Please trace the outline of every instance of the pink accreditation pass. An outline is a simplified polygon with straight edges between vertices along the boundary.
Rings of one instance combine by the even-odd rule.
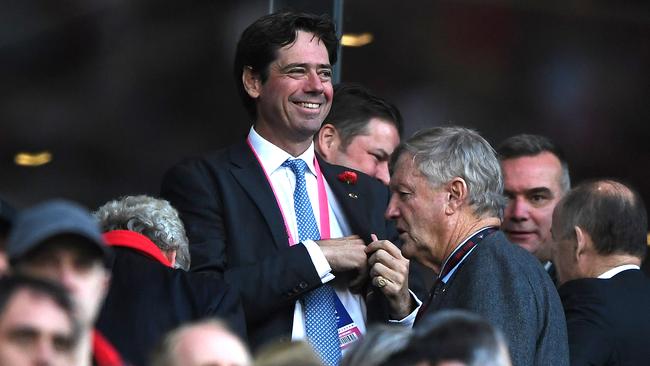
[[[338,332],[340,347],[342,351],[358,340],[361,339],[362,335],[358,327],[354,322],[338,297],[334,295],[336,308],[336,317]]]

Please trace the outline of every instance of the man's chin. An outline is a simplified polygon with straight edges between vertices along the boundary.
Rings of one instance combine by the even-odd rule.
[[[408,241],[408,236],[404,237],[403,238],[401,234],[399,239],[402,239],[402,243],[401,250],[403,256],[408,259],[414,259],[415,257],[415,247],[413,242],[409,240]]]
[[[508,239],[513,243],[517,244],[522,247],[529,251],[531,251],[539,246],[539,239],[536,234],[530,233],[516,233],[508,232],[507,235]]]
[[[514,243],[527,251],[532,254],[535,254],[539,247],[539,243],[535,242],[523,241],[514,241],[510,240]]]

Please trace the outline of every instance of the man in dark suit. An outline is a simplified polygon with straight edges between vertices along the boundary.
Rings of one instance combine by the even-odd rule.
[[[646,250],[647,213],[640,195],[628,186],[612,180],[600,180],[583,183],[569,192],[556,207],[553,218],[554,260],[558,271],[559,291],[565,310],[568,329],[571,365],[636,365],[647,364],[650,359],[650,348],[647,343],[650,338],[650,280],[638,269]]]
[[[400,141],[400,137],[403,132],[403,124],[401,114],[396,106],[360,85],[352,83],[340,83],[334,89],[334,100],[328,116],[315,137],[315,149],[328,163],[349,167],[363,172],[378,179],[388,186],[390,178],[388,163],[390,156]]]
[[[537,257],[543,265],[555,283],[556,279],[556,272],[551,260],[551,228],[553,209],[562,197],[570,188],[570,178],[568,164],[562,152],[554,143],[544,136],[528,134],[520,134],[508,138],[500,144],[497,150],[504,178],[504,193],[507,199],[503,220],[502,229],[510,241],[522,247]]]
[[[156,343],[169,331],[187,322],[207,318],[221,318],[241,337],[245,337],[245,325],[242,307],[237,292],[221,280],[207,274],[186,272],[180,269],[174,269],[178,254],[188,245],[184,228],[176,210],[166,201],[147,196],[129,196],[108,202],[94,213],[104,234],[105,241],[113,248],[114,256],[111,266],[111,283],[96,326],[115,346],[125,358],[135,365],[146,365],[148,357]]]
[[[382,216],[389,197],[388,190],[378,181],[359,172],[327,164],[315,155],[312,141],[332,103],[331,65],[336,62],[338,42],[332,23],[325,17],[285,12],[261,17],[244,31],[237,46],[234,71],[242,99],[254,123],[246,139],[226,149],[199,159],[188,160],[174,167],[163,179],[162,193],[179,211],[188,231],[193,270],[215,272],[240,289],[242,297],[250,342],[253,349],[275,338],[308,339],[316,349],[321,345],[314,337],[312,315],[319,316],[330,328],[315,333],[325,334],[329,351],[320,355],[334,365],[340,357],[340,350],[364,333],[366,321],[378,318],[412,324],[417,303],[408,291],[408,262],[394,245],[382,242],[366,248],[372,234],[382,238],[391,237],[395,230]],[[378,288],[367,288],[368,254],[374,254],[380,259],[372,265],[379,273],[373,280]],[[308,300],[324,291],[336,294],[321,297],[327,309],[314,311]],[[304,226],[316,227],[317,237],[304,235]]]
[[[503,332],[507,340],[514,365],[568,365],[568,350],[565,319],[556,290],[540,264],[530,253],[510,243],[498,229],[504,203],[502,195],[503,184],[499,163],[491,146],[473,130],[455,127],[424,129],[397,148],[392,157],[393,173],[390,186],[393,193],[386,215],[396,220],[396,225],[403,243],[402,250],[405,257],[414,259],[438,273],[430,298],[421,306],[418,318],[441,309],[465,309],[484,316]]]

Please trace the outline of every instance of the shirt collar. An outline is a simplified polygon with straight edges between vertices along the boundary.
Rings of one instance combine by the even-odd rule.
[[[599,279],[609,279],[613,277],[619,273],[626,270],[634,269],[639,270],[640,268],[639,266],[631,264],[625,264],[627,265],[623,265],[615,267],[605,272],[598,276]]]
[[[264,138],[252,127],[251,128],[248,137],[251,145],[255,151],[259,159],[262,166],[269,176],[282,166],[284,162],[289,159],[295,159],[292,155],[283,150]],[[296,158],[304,160],[311,173],[316,175],[314,163],[315,154],[313,140],[308,149],[302,154]]]
[[[146,255],[156,260],[166,266],[171,268],[173,266],[170,262],[164,255],[161,249],[147,237],[142,234],[133,231],[125,230],[112,230],[114,231],[109,231],[103,234],[103,237],[107,244],[112,247],[125,247]]]

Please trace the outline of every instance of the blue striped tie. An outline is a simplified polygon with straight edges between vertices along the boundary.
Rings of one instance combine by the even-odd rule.
[[[305,327],[307,338],[316,352],[321,358],[326,366],[335,366],[339,364],[341,357],[336,320],[335,293],[332,287],[326,284],[306,294],[303,298],[304,303]],[[320,234],[306,187],[305,172],[307,165],[302,159],[286,160],[281,166],[288,167],[294,172],[296,180],[294,195],[294,203],[298,232],[300,240],[320,240]]]

